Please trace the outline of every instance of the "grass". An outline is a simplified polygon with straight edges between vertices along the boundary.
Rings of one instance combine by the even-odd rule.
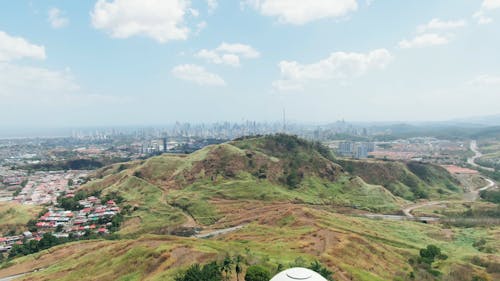
[[[366,160],[361,161],[344,159],[338,161],[348,172],[354,175],[359,176],[368,183],[383,186],[389,190],[395,195],[410,200],[414,200],[420,197],[428,197],[434,199],[454,198],[460,195],[462,191],[459,187],[460,183],[456,180],[443,168],[435,165],[412,162],[407,163],[392,161]]]
[[[132,176],[125,176],[120,182],[107,188],[103,191],[103,195],[110,192],[116,192],[125,198],[126,204],[132,206],[135,210],[132,214],[127,217],[128,221],[120,231],[119,234],[134,234],[165,231],[170,226],[181,224],[185,219],[181,212],[177,209],[166,203],[163,197],[163,191],[156,186],[149,183],[139,178]]]
[[[42,210],[42,206],[23,205],[16,203],[0,203],[0,234],[7,234],[7,232],[12,231],[17,234],[21,231],[25,230],[27,222],[31,219],[35,219],[40,211]]]
[[[379,280],[390,280],[398,272],[410,272],[410,267],[407,261],[410,257],[418,255],[419,249],[431,244],[438,245],[449,258],[437,265],[440,271],[447,272],[453,264],[466,263],[474,256],[488,257],[472,246],[474,242],[483,237],[487,239],[488,245],[498,250],[498,243],[495,238],[500,232],[500,227],[473,229],[453,228],[453,238],[444,238],[440,225],[429,225],[411,222],[381,221],[343,215],[302,207],[299,211],[282,216],[275,224],[251,223],[239,231],[214,239],[198,239],[153,235],[146,235],[133,240],[126,239],[115,241],[88,241],[63,245],[37,254],[15,260],[13,267],[38,263],[46,263],[49,267],[45,270],[30,275],[28,280],[172,280],[178,271],[196,262],[205,262],[222,258],[226,255],[242,255],[247,264],[262,264],[273,270],[281,263],[286,267],[291,266],[298,257],[302,257],[306,264],[318,259],[332,270],[358,281]]]

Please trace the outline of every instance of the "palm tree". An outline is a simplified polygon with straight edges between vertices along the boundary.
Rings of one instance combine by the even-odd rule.
[[[222,270],[225,274],[225,279],[228,280],[229,280],[229,274],[231,273],[233,261],[232,260],[229,256],[228,254],[224,259],[221,268],[221,272]]]
[[[242,272],[242,268],[241,263],[243,260],[241,256],[239,255],[238,254],[235,258],[234,262],[235,264],[235,270],[237,278],[237,281],[239,281],[239,274],[243,273]]]

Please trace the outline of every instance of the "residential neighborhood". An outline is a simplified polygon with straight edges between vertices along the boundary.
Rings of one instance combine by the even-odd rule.
[[[25,231],[23,234],[10,236],[0,237],[0,253],[10,251],[14,245],[22,245],[32,240],[40,241],[45,233],[50,233],[57,238],[63,238],[74,239],[93,234],[102,235],[111,234],[113,226],[117,226],[113,222],[113,218],[119,214],[120,210],[115,201],[111,200],[101,203],[100,199],[94,196],[91,196],[77,202],[81,206],[80,210],[73,211],[55,207],[52,207],[37,219],[34,225],[34,229],[31,229],[33,225],[28,225],[29,229],[37,231]],[[69,198],[73,198],[75,193],[68,193],[62,197]]]

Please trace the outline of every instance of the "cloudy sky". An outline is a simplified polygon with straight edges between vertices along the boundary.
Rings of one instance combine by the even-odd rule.
[[[0,0],[0,127],[115,125],[139,125],[172,123],[176,121],[207,122],[225,120],[233,121],[250,120],[279,120],[284,107],[289,118],[298,121],[328,122],[344,118],[351,121],[403,121],[444,120],[461,117],[500,114],[500,0],[308,0],[96,0],[79,1],[47,0],[27,1]]]

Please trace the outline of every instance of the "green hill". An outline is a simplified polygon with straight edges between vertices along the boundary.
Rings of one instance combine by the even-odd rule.
[[[390,161],[368,160],[338,160],[337,162],[344,167],[347,172],[360,177],[368,183],[382,186],[389,190],[395,195],[409,200],[413,200],[423,198],[446,198],[457,195],[461,192],[460,183],[442,167],[435,165],[416,162],[402,162]]]
[[[374,211],[397,211],[401,201],[381,186],[367,184],[362,179],[345,174],[343,168],[331,161],[333,156],[320,145],[289,136],[278,135],[239,140],[224,144],[210,146],[188,155],[161,155],[144,161],[113,165],[97,172],[101,178],[88,184],[83,188],[90,191],[99,190],[103,194],[116,193],[125,199],[124,205],[130,205],[134,211],[129,215],[121,234],[140,233],[163,233],[184,224],[187,217],[191,217],[200,225],[211,225],[221,218],[216,200],[251,200],[271,202],[289,202],[320,205],[334,205]]]

